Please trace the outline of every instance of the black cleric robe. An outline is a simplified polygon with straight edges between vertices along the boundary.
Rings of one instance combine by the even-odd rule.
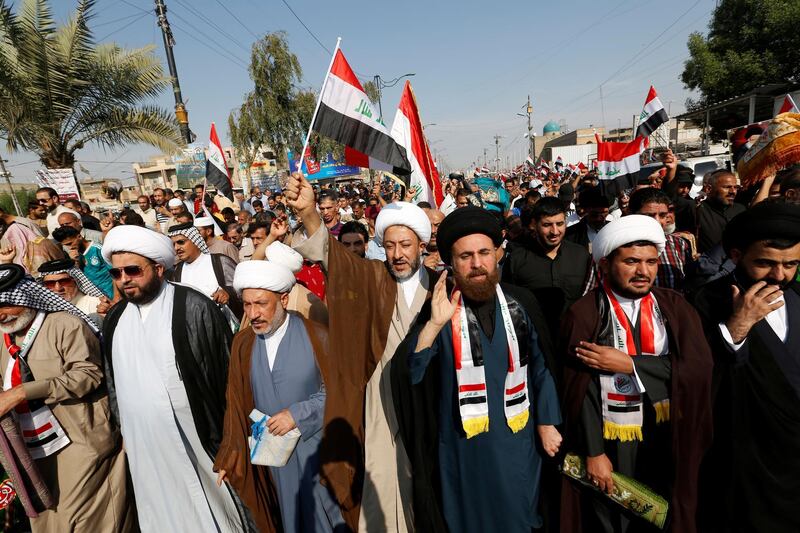
[[[702,318],[715,360],[714,385],[714,443],[703,465],[701,480],[700,518],[702,530],[717,532],[800,532],[800,391],[800,287],[796,281],[784,290],[788,327],[787,338],[782,342],[764,318],[751,329],[742,346],[736,352],[723,339],[719,325],[727,320],[732,312],[732,296],[731,285],[735,284],[735,276],[729,275],[705,285],[694,297],[694,303]]]
[[[711,388],[712,360],[709,347],[705,342],[700,320],[695,311],[677,292],[667,289],[653,288],[653,292],[663,316],[669,343],[670,374],[669,378],[670,420],[668,434],[662,437],[669,439],[665,460],[671,464],[668,481],[670,506],[666,530],[679,533],[696,531],[698,477],[701,460],[711,441]],[[594,289],[573,305],[564,317],[558,348],[564,364],[562,399],[565,440],[561,450],[581,454],[591,453],[592,444],[586,442],[586,398],[597,372],[584,365],[575,355],[575,348],[580,340],[608,345],[606,332],[609,322],[610,305],[601,289]],[[586,490],[565,477],[562,486],[561,515],[561,531],[577,533],[583,531],[594,533],[589,523],[584,523]],[[652,426],[645,417],[644,432]],[[621,450],[630,459],[632,450]],[[652,368],[654,376],[661,371]]]

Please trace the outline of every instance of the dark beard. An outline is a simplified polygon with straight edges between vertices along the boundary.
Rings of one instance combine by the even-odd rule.
[[[760,280],[754,280],[741,268],[737,266],[734,271],[734,278],[744,291],[747,291],[753,285],[759,281],[763,281],[770,285],[777,285],[781,290],[785,290],[786,288],[793,280],[786,281],[784,280],[776,280],[772,278],[764,278]]]
[[[491,274],[483,267],[471,270],[465,277],[454,271],[454,276],[457,286],[461,291],[465,299],[477,302],[485,302],[495,297],[496,291],[496,287],[500,279],[500,274],[499,269],[495,269]],[[477,282],[472,279],[479,275],[488,275],[484,281]]]
[[[120,291],[123,298],[137,305],[141,305],[146,304],[154,300],[158,295],[162,287],[163,281],[157,277],[154,277],[148,284],[141,288],[141,292],[140,296],[134,297],[129,297],[122,291]]]

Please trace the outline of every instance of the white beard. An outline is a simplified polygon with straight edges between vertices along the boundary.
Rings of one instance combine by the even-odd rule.
[[[0,331],[4,334],[13,334],[28,328],[36,316],[37,312],[35,309],[26,307],[22,313],[16,318],[0,324]]]

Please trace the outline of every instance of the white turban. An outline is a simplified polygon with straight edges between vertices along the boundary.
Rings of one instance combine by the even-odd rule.
[[[176,259],[173,244],[170,238],[164,235],[143,227],[132,225],[121,225],[110,230],[107,234],[102,245],[102,255],[106,262],[111,264],[111,255],[118,252],[128,252],[143,256],[162,265],[169,270],[174,266]]]
[[[592,254],[595,262],[609,255],[618,248],[634,242],[641,241],[651,242],[657,247],[659,254],[665,249],[665,235],[661,226],[654,218],[643,215],[628,215],[612,221],[605,225],[598,233],[592,243]]]
[[[233,286],[240,297],[243,289],[263,289],[282,294],[290,292],[296,282],[296,278],[290,269],[281,264],[266,260],[252,260],[239,263],[236,267],[233,280]]]
[[[184,205],[182,201],[178,198],[173,198],[168,201],[168,207],[180,207]]]
[[[427,243],[430,239],[432,230],[430,221],[424,211],[416,205],[408,202],[394,202],[382,208],[377,217],[375,224],[375,237],[379,244],[382,243],[385,230],[391,226],[400,225],[410,228],[419,238],[423,242]]]
[[[215,223],[212,217],[208,216],[204,216],[200,217],[196,217],[194,221],[194,226],[199,228],[204,227],[214,226]]]
[[[280,242],[275,241],[266,248],[266,258],[271,262],[280,264],[286,267],[294,273],[298,272],[302,269],[303,263],[303,259],[302,255],[290,247]]]

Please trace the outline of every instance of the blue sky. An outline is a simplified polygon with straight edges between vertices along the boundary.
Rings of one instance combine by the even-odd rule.
[[[452,168],[465,168],[481,157],[485,147],[494,155],[494,135],[500,134],[501,161],[524,159],[526,120],[517,116],[530,93],[534,109],[534,128],[539,134],[547,120],[565,120],[569,128],[604,125],[609,128],[629,126],[633,115],[640,112],[649,84],[654,84],[665,106],[671,106],[672,116],[682,112],[688,93],[679,79],[687,55],[686,40],[691,31],[705,32],[716,0],[643,0],[479,1],[471,0],[339,1],[285,0],[326,48],[332,49],[339,35],[345,55],[362,80],[379,73],[386,80],[410,72],[424,123],[431,145]],[[253,85],[247,73],[250,47],[257,35],[280,30],[287,32],[291,49],[300,58],[306,85],[319,88],[331,56],[315,41],[282,0],[165,0],[176,40],[175,57],[191,127],[201,141],[207,141],[210,122],[215,120],[223,143],[227,143],[227,117]],[[97,0],[93,25],[97,40],[114,41],[125,47],[155,46],[155,54],[163,60],[164,51],[151,0]],[[78,153],[78,161],[96,176],[131,178],[131,163],[157,153],[153,148],[135,145],[111,152],[91,145]],[[38,162],[32,153],[5,154],[16,181],[31,181]],[[383,91],[383,110],[390,125],[403,83]],[[74,8],[76,0],[50,0],[58,19],[65,20]],[[157,102],[171,109],[174,104],[171,91],[165,91]]]

